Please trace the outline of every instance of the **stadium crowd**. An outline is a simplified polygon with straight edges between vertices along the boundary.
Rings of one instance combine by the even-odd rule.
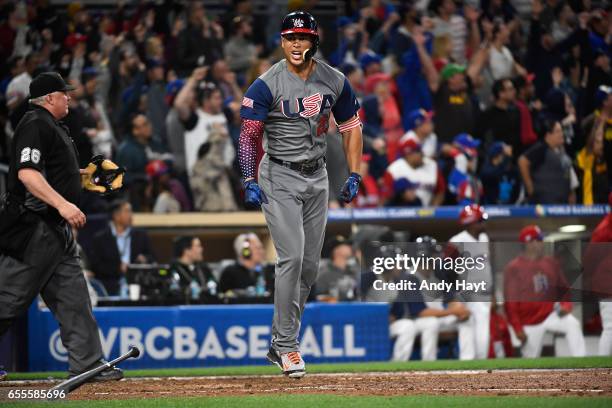
[[[492,0],[456,2],[452,0],[406,1],[397,6],[388,1],[347,1],[343,14],[320,35],[338,38],[333,52],[317,54],[346,74],[359,97],[365,138],[362,188],[355,206],[434,206],[444,204],[605,203],[612,176],[612,114],[609,4],[588,0]],[[278,36],[266,36],[265,16],[257,15],[250,0],[237,0],[212,15],[202,2],[120,2],[116,9],[93,8],[74,1],[63,11],[46,2],[4,2],[0,9],[0,122],[0,162],[5,162],[14,126],[27,108],[28,87],[33,75],[46,70],[58,71],[77,88],[71,95],[71,111],[65,121],[77,146],[83,166],[97,153],[113,159],[126,168],[126,192],[135,212],[234,211],[242,208],[240,177],[236,158],[240,107],[244,91],[253,80],[279,59]],[[89,196],[85,208],[88,213],[103,211],[109,204]],[[328,134],[330,156],[338,154],[339,137],[333,125]],[[341,166],[330,171],[332,185],[343,181]],[[318,2],[300,2],[300,7],[311,7]],[[339,206],[332,194],[330,206]]]

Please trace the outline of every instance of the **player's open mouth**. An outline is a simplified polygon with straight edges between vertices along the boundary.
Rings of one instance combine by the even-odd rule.
[[[302,53],[301,51],[292,51],[291,54],[292,59],[296,61],[302,61],[303,58]]]

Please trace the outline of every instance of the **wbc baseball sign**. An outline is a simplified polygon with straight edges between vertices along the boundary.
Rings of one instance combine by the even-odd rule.
[[[132,308],[95,308],[94,312],[100,328],[100,337],[105,358],[124,353],[132,347],[138,347],[142,352],[140,356],[125,363],[125,368],[190,367],[265,364],[271,333],[272,305],[192,306]],[[384,360],[388,358],[390,345],[387,321],[388,305],[360,303],[331,305],[323,304],[309,304],[305,313],[300,336],[300,346],[302,354],[310,362],[338,362]],[[29,319],[29,342],[30,370],[62,370],[66,368],[68,359],[67,351],[62,344],[57,324],[48,310],[39,310],[33,307]]]
[[[143,330],[137,327],[110,327],[106,333],[99,331],[105,359],[111,359],[112,350],[119,348],[119,354],[125,354],[132,346],[142,350],[140,358],[148,357],[153,360],[161,361],[176,360],[199,360],[204,361],[212,359],[222,360],[227,359],[265,359],[269,346],[270,326],[243,326],[235,325],[221,332],[210,326],[204,333],[199,333],[196,328],[189,326],[180,326],[174,327],[158,326]],[[307,326],[301,338],[302,356],[311,356],[316,358],[361,357],[366,356],[366,348],[357,346],[355,342],[355,325],[343,325],[342,330],[344,335],[341,343],[334,339],[334,329],[332,325],[323,325],[320,341],[312,326]],[[68,362],[68,354],[60,339],[59,328],[51,336],[49,343],[49,351],[54,360],[61,362]]]

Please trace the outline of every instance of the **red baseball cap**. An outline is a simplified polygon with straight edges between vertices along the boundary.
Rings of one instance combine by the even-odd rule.
[[[543,233],[539,226],[535,225],[529,225],[525,227],[520,231],[519,238],[520,242],[525,243],[536,241],[542,241],[544,237]]]
[[[414,152],[421,152],[421,144],[416,141],[416,140],[412,139],[408,139],[406,140],[400,144],[400,149],[403,155]]]
[[[377,85],[381,82],[386,82],[391,84],[393,80],[391,76],[387,74],[383,73],[377,73],[368,76],[365,80],[364,91],[368,94],[373,93]]]
[[[145,171],[150,178],[158,177],[169,172],[169,167],[164,161],[157,159],[158,160],[153,160],[148,163],[145,168]]]
[[[460,213],[459,217],[459,221],[461,225],[468,225],[477,222],[484,221],[488,219],[488,215],[485,211],[484,208],[477,204],[472,204],[464,207]]]
[[[64,39],[64,44],[67,48],[71,48],[75,47],[78,43],[85,42],[86,42],[88,38],[87,36],[77,32],[76,32],[67,36],[65,40]]]

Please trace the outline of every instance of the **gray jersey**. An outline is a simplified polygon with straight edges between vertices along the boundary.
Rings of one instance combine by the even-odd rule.
[[[241,118],[262,121],[265,125],[263,147],[265,152],[274,157],[293,162],[315,159],[325,155],[326,143],[325,136],[329,125],[330,115],[332,112],[337,123],[342,123],[351,119],[358,112],[359,104],[350,85],[343,74],[320,60],[316,60],[316,66],[306,82],[287,69],[287,60],[282,60],[274,65],[253,83],[248,89],[242,102]]]

